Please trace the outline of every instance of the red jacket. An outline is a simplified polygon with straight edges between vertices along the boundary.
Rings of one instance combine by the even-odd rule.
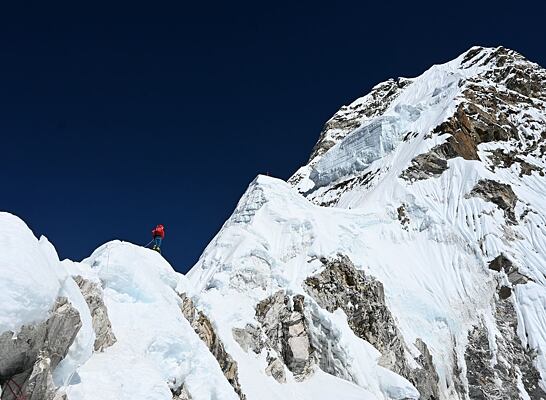
[[[163,225],[159,224],[152,230],[152,234],[154,238],[158,236],[159,236],[164,239],[165,233]]]

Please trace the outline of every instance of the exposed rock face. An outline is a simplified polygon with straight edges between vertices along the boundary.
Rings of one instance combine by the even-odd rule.
[[[505,125],[499,123],[495,115],[490,115],[484,112],[472,103],[463,103],[458,108],[453,117],[438,126],[433,130],[432,134],[451,134],[447,141],[435,147],[431,150],[414,158],[410,167],[402,173],[401,177],[410,180],[420,180],[441,175],[448,168],[447,160],[458,157],[468,160],[480,160],[477,150],[480,143],[495,141],[505,141],[517,137],[517,131],[514,125],[506,121]]]
[[[320,260],[326,265],[326,269],[320,274],[306,279],[305,284],[305,289],[317,302],[320,306],[331,312],[340,308],[347,314],[349,323],[356,335],[364,339],[376,347],[382,354],[381,365],[392,369],[399,355],[404,352],[402,343],[394,320],[384,301],[383,285],[378,281],[366,276],[355,268],[350,260],[344,256],[340,256],[338,260],[330,261],[326,259]]]
[[[526,276],[520,273],[518,269],[511,260],[507,258],[504,254],[501,254],[498,256],[489,263],[489,269],[499,272],[504,271],[508,277],[509,281],[512,285],[523,284],[531,280]]]
[[[81,291],[89,308],[92,318],[93,327],[96,337],[94,344],[94,351],[102,351],[116,342],[116,338],[113,332],[107,309],[104,303],[102,289],[99,284],[85,279],[80,276],[76,276],[74,279]]]
[[[451,134],[446,142],[414,158],[409,168],[401,174],[402,178],[412,181],[438,176],[447,169],[447,160],[457,157],[461,157],[467,160],[480,160],[477,150],[479,144],[493,142],[519,141],[518,148],[506,153],[502,149],[493,150],[490,160],[492,170],[498,166],[505,168],[509,167],[514,163],[520,163],[520,176],[529,175],[534,171],[544,174],[541,168],[524,160],[524,156],[537,151],[538,145],[536,136],[540,136],[540,126],[545,124],[524,111],[530,105],[541,107],[534,99],[545,99],[546,75],[539,66],[528,62],[516,52],[500,47],[485,58],[477,56],[485,50],[480,48],[466,54],[469,58],[462,64],[467,68],[476,64],[484,65],[496,61],[496,65],[483,74],[463,83],[465,87],[462,93],[462,101],[453,116],[435,128],[431,134]],[[537,131],[533,136],[528,133],[533,130]]]
[[[0,335],[0,383],[2,387],[1,400],[16,400],[19,392],[29,400],[51,400],[62,395],[57,393],[52,380],[52,372],[66,355],[78,332],[81,327],[81,321],[78,311],[70,304],[66,298],[62,297],[57,299],[50,316],[46,321],[32,326],[23,326],[17,334],[10,331],[5,332]]]
[[[285,383],[286,381],[285,367],[283,363],[280,359],[276,358],[268,358],[268,365],[265,371],[267,375],[271,376],[280,383]]]
[[[312,373],[312,364],[313,360],[312,355],[314,350],[311,344],[307,323],[304,313],[304,301],[303,296],[299,295],[291,297],[287,295],[284,292],[280,291],[260,302],[256,307],[256,316],[261,325],[264,332],[268,339],[267,343],[267,347],[276,351],[282,358],[285,364],[294,375],[297,380],[303,380]],[[271,362],[275,362],[275,358],[271,356]],[[269,367],[273,368],[270,363]]]
[[[436,148],[427,153],[419,155],[412,160],[412,164],[399,176],[402,178],[411,181],[422,180],[441,175],[446,170],[449,168],[446,159],[442,157],[442,155],[438,154],[438,149]]]
[[[525,175],[530,175],[534,172],[538,172],[540,176],[544,176],[544,172],[542,168],[532,164],[524,160],[522,156],[515,151],[506,151],[502,149],[497,149],[489,151],[488,157],[490,161],[490,168],[493,172],[497,168],[509,168],[515,164],[519,164],[520,168],[519,178]],[[528,151],[522,153],[524,154],[528,153]]]
[[[211,322],[202,312],[197,310],[191,299],[184,294],[179,295],[182,300],[181,309],[184,315],[200,338],[206,345],[218,362],[226,378],[242,400],[247,399],[242,390],[238,378],[238,368],[237,363],[225,349],[224,345],[216,333],[214,328]],[[179,397],[181,400],[185,397]]]
[[[192,398],[187,389],[183,384],[180,388],[174,391],[173,392],[173,400],[192,400]]]
[[[393,317],[385,303],[383,287],[379,281],[365,275],[356,269],[348,257],[340,255],[336,260],[320,259],[327,267],[319,274],[306,279],[304,288],[317,302],[320,306],[331,312],[339,308],[343,310],[347,316],[349,325],[357,336],[369,342],[381,352],[380,364],[407,378],[419,390],[422,399],[438,399],[438,376],[434,368],[431,356],[425,343],[418,339],[416,346],[421,352],[421,356],[416,359],[420,367],[414,369],[410,368],[406,360],[408,355],[404,342]]]
[[[32,371],[26,382],[26,391],[31,394],[27,398],[36,400],[47,399],[52,399],[55,395],[55,386],[53,382],[51,373],[52,371],[49,358],[44,358],[40,355],[32,370]],[[12,380],[16,381],[19,376]]]
[[[285,365],[282,359],[282,352],[280,353],[274,348],[275,346],[265,334],[262,330],[262,324],[258,327],[248,324],[243,328],[233,328],[232,333],[235,340],[245,352],[252,351],[256,354],[260,354],[264,348],[268,351],[267,360],[268,365],[265,370],[265,372],[268,376],[272,376],[278,383],[286,383],[286,376]]]
[[[439,398],[438,391],[438,386],[439,378],[434,365],[432,356],[425,342],[424,342],[418,337],[414,344],[421,353],[415,360],[421,367],[412,369],[406,366],[407,375],[407,379],[411,381],[420,392],[421,399],[436,400]]]
[[[479,197],[495,204],[504,211],[505,219],[512,224],[517,224],[514,210],[518,199],[509,184],[500,183],[496,181],[485,179],[479,181],[468,195],[468,197]]]
[[[242,347],[245,352],[252,350],[254,353],[259,354],[265,346],[265,342],[262,336],[262,331],[258,328],[248,323],[244,329],[238,328],[233,328],[232,333],[234,338],[238,344]]]
[[[517,325],[517,317],[511,299],[499,301],[496,306],[496,321],[499,334],[494,336],[495,344],[495,351],[489,340],[491,334],[483,322],[473,328],[469,333],[468,338],[469,342],[465,355],[465,359],[467,366],[467,376],[469,391],[468,395],[471,399],[482,400],[491,400],[496,399],[509,400],[523,398],[520,394],[519,381],[531,400],[546,399],[546,394],[539,386],[540,375],[533,364],[534,354],[523,347],[516,331]]]

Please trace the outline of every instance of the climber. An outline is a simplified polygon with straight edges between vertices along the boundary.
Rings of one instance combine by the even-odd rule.
[[[162,224],[158,224],[152,231],[153,241],[153,250],[155,250],[161,253],[161,247],[162,241],[165,235],[165,233],[164,228]]]

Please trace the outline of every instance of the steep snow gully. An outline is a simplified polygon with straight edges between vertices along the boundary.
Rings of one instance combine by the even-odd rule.
[[[260,175],[252,182],[233,213],[187,275],[177,274],[159,253],[125,242],[107,242],[82,262],[60,261],[52,244],[44,237],[37,239],[21,219],[0,212],[0,399],[70,400],[199,399],[487,399],[546,399],[546,85],[546,71],[510,49],[474,47],[449,63],[434,66],[418,77],[393,79],[375,86],[369,94],[340,109],[325,125],[307,165],[301,167],[288,182]]]

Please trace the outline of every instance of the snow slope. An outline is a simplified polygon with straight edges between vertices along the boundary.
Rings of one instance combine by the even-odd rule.
[[[322,266],[318,257],[335,257],[338,253],[349,254],[356,265],[383,282],[389,306],[397,318],[405,337],[412,344],[418,336],[428,344],[437,362],[446,391],[449,382],[453,354],[451,346],[454,338],[463,343],[466,330],[479,313],[487,313],[490,307],[489,300],[494,292],[493,279],[483,267],[483,262],[463,238],[456,237],[456,228],[447,227],[412,233],[400,229],[393,209],[374,210],[354,209],[349,210],[324,208],[311,204],[285,182],[261,176],[255,180],[222,230],[205,251],[199,262],[189,274],[190,286],[197,289],[199,306],[209,315],[213,317],[219,328],[219,333],[242,366],[249,363],[232,338],[230,329],[254,322],[254,304],[278,290],[285,289],[292,293],[304,294],[301,283],[308,277],[318,272]],[[352,373],[365,388],[383,399],[382,388],[378,385],[380,372],[377,365],[368,361],[374,355],[367,355],[351,361]],[[343,320],[331,315],[324,315],[328,322],[340,330],[340,336],[347,336],[347,353],[354,352],[356,343],[363,348],[367,343],[358,340]],[[242,384],[255,382],[261,378],[266,385],[270,377],[256,376],[253,367],[247,378],[245,369],[241,370]],[[412,391],[408,382],[405,389]]]
[[[290,181],[292,186],[272,178],[258,177],[251,185],[234,212],[188,275],[197,302],[217,324],[221,336],[242,366],[249,364],[254,356],[241,352],[230,331],[256,322],[254,305],[278,290],[305,296],[308,303],[315,306],[303,288],[303,281],[323,268],[318,258],[347,254],[358,268],[382,282],[389,307],[413,356],[420,356],[414,344],[418,338],[427,344],[439,377],[439,394],[442,399],[464,398],[474,383],[466,362],[471,362],[469,331],[483,323],[491,351],[491,365],[507,363],[506,355],[499,352],[502,320],[498,320],[499,286],[510,287],[514,295],[507,300],[515,309],[514,323],[521,346],[537,353],[533,363],[538,370],[540,387],[546,390],[546,302],[546,212],[545,208],[546,181],[542,169],[546,166],[542,144],[546,130],[546,73],[541,68],[506,48],[486,49],[475,47],[449,63],[434,66],[418,78],[406,80],[394,90],[384,109],[377,111],[369,95],[344,108],[328,122],[308,165],[301,168]],[[488,125],[468,134],[466,121],[454,121],[475,144],[475,150],[447,155],[441,172],[431,171],[429,179],[404,179],[403,174],[420,155],[440,148],[445,142],[457,150],[461,136],[451,143],[453,133],[441,124],[459,117],[458,110],[474,107],[470,117],[489,118],[492,139],[488,138]],[[381,399],[391,391],[377,384],[382,380],[376,364],[359,365],[352,360],[349,364],[356,383]],[[514,216],[494,203],[499,195],[492,192],[490,201],[471,192],[487,179],[509,186],[515,195]],[[500,254],[508,256],[527,280],[525,284],[512,284],[507,272],[498,274],[487,267]],[[241,368],[242,388],[267,378]],[[496,165],[491,161],[498,154],[521,154],[512,165]],[[354,336],[345,324],[330,315],[322,316],[343,335]],[[523,385],[518,383],[519,397],[532,397]],[[534,95],[525,85],[542,87]],[[505,128],[512,137],[504,138],[500,130]],[[412,392],[407,382],[404,391]]]

